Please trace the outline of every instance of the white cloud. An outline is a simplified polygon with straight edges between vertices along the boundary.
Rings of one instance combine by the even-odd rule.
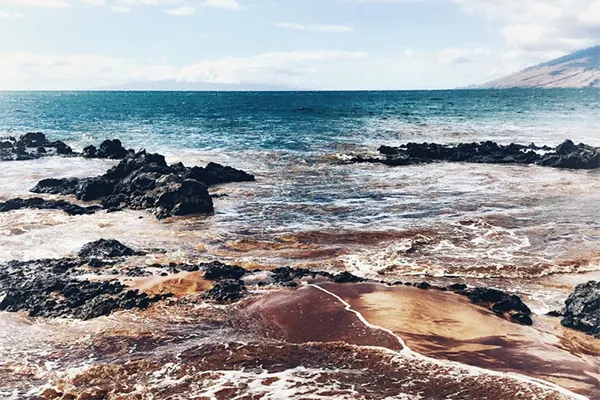
[[[452,49],[446,49],[440,52],[438,56],[438,62],[445,64],[460,64],[477,63],[490,58],[491,56],[491,51],[485,48],[465,49],[454,48]]]
[[[243,9],[242,5],[236,0],[204,0],[202,4],[205,7],[222,9],[227,10],[239,10]]]
[[[129,13],[131,12],[131,8],[127,7],[119,6],[111,6],[110,8],[113,12],[120,13]]]
[[[131,60],[90,54],[80,54],[60,56],[28,53],[24,52],[0,54],[0,89],[74,89],[95,87],[120,83],[146,81],[171,80],[193,82],[234,83],[258,83],[281,84],[296,86],[311,86],[311,82],[316,78],[320,78],[321,73],[337,69],[342,70],[352,61],[366,59],[367,53],[329,50],[314,50],[310,51],[275,52],[248,57],[234,57],[200,61],[190,65],[179,67],[162,62],[141,64]]]
[[[312,24],[290,23],[283,22],[279,23],[274,24],[281,28],[294,30],[307,31],[319,32],[332,33],[345,33],[354,31],[354,28],[344,25],[339,25],[317,24]]]
[[[22,13],[18,12],[12,12],[0,10],[0,19],[13,19],[22,18],[24,15]]]
[[[553,55],[566,53],[581,48],[596,44],[600,38],[600,0],[453,0],[458,4],[462,6],[464,10],[487,21],[502,37],[507,47],[507,51],[513,55],[518,54],[524,59],[539,61],[546,59]]]
[[[0,5],[21,6],[29,7],[52,8],[65,8],[71,5],[65,0],[0,0]]]
[[[188,16],[192,15],[196,13],[196,8],[192,6],[182,6],[167,10],[164,12],[166,13],[173,16]]]

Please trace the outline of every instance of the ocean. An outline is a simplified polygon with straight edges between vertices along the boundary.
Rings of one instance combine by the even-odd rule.
[[[213,216],[179,217],[160,222],[141,210],[71,217],[58,212],[23,210],[0,214],[0,262],[53,258],[75,254],[81,246],[100,237],[113,238],[141,249],[162,249],[152,261],[181,263],[220,261],[249,268],[269,269],[288,266],[350,273],[389,283],[402,280],[493,286],[521,296],[538,316],[561,307],[575,284],[600,277],[600,170],[576,171],[528,165],[500,165],[441,163],[401,167],[346,162],[355,154],[376,154],[379,145],[398,145],[409,142],[463,143],[485,141],[556,146],[566,139],[600,147],[600,90],[497,90],[330,92],[0,92],[0,136],[17,136],[30,131],[43,131],[50,140],[62,140],[77,150],[108,138],[119,138],[125,147],[163,153],[169,162],[183,162],[187,167],[215,161],[254,173],[256,181],[214,188],[216,212]],[[39,160],[0,163],[0,201],[24,195],[41,179],[52,177],[84,177],[102,174],[116,161],[50,157]],[[43,328],[0,314],[9,330],[0,328],[0,337],[8,341],[3,351],[22,355],[43,347],[38,332],[57,331],[56,321]],[[129,329],[136,319],[128,315],[126,321],[107,320],[92,328],[76,323],[73,329],[93,336],[103,329]],[[289,395],[304,377],[315,382],[328,373],[316,367],[304,372],[290,367],[286,391]],[[30,347],[7,339],[20,329],[32,338]],[[251,377],[238,372],[236,379],[251,382],[274,377],[268,374]],[[336,387],[342,398],[362,398]],[[160,329],[167,336],[164,320],[154,322]]]

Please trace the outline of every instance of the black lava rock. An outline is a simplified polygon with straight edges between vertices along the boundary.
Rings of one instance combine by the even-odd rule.
[[[238,280],[242,278],[247,272],[244,268],[237,266],[232,266],[217,262],[202,265],[202,269],[205,271],[204,278],[208,280],[214,281],[218,281],[226,279],[231,280]]]
[[[534,164],[557,168],[580,169],[595,169],[600,168],[600,151],[596,148],[583,144],[575,145],[571,140],[567,140],[552,150],[546,146],[540,147],[531,144],[527,146],[517,144],[501,145],[491,141],[476,143],[462,143],[454,145],[448,145],[432,143],[408,143],[399,147],[381,146],[378,152],[384,157],[380,158],[366,157],[355,157],[351,162],[362,162],[381,163],[392,166],[399,166],[429,163],[438,161],[498,164]]]
[[[149,154],[142,150],[138,153],[128,152],[118,164],[111,168],[102,176],[83,179],[72,178],[68,179],[47,179],[40,182],[31,190],[36,193],[74,195],[80,200],[87,201],[100,200],[102,208],[112,212],[127,208],[139,210],[148,209],[159,219],[192,214],[211,214],[214,210],[213,201],[207,187],[212,184],[254,180],[253,176],[242,171],[212,163],[205,168],[187,168],[183,164],[167,165],[164,156],[157,154]],[[86,155],[95,157],[108,154],[122,154],[120,141],[105,141],[99,150],[89,146],[84,152]],[[24,203],[21,208],[26,207]]]
[[[578,330],[600,338],[600,282],[591,281],[584,284],[578,285],[573,293],[567,299],[562,322],[563,326]]]
[[[135,255],[140,255],[141,253],[137,252],[118,241],[113,239],[109,240],[103,239],[98,240],[98,241],[86,244],[78,253],[79,257],[85,259],[97,258],[102,259],[120,257],[127,257]]]
[[[47,200],[40,198],[30,198],[24,199],[20,198],[16,198],[4,202],[0,202],[0,212],[6,212],[15,210],[26,209],[57,210],[61,210],[70,215],[85,215],[92,214],[101,209],[99,206],[92,206],[84,207],[61,200]]]
[[[122,159],[126,157],[128,152],[122,145],[121,141],[117,139],[107,140],[103,141],[98,149],[95,153],[95,158],[116,159]]]
[[[71,317],[83,319],[89,319],[107,315],[117,310],[139,308],[146,308],[151,304],[166,298],[171,295],[152,296],[130,289],[117,281],[92,281],[79,279],[79,268],[88,262],[83,257],[48,260],[41,260],[22,262],[14,261],[0,265],[0,311],[16,312],[25,311],[32,317]],[[85,246],[80,253],[86,256],[94,254],[109,256],[116,254],[130,254],[131,250],[116,241],[101,241]]]
[[[59,141],[53,142],[49,142],[44,134],[40,132],[29,132],[18,138],[11,137],[3,139],[0,143],[0,160],[9,161],[32,160],[42,157],[54,155],[73,155],[73,150],[63,142]]]
[[[239,280],[222,280],[215,284],[214,287],[205,293],[204,292],[203,298],[216,301],[222,303],[229,303],[237,301],[241,299],[246,293],[246,289],[243,281]]]
[[[363,278],[354,275],[348,272],[343,272],[334,276],[333,277],[333,281],[336,283],[355,283],[363,282],[367,281]]]
[[[81,180],[77,186],[75,191],[76,199],[84,201],[91,201],[101,199],[111,195],[114,190],[114,182],[109,181],[102,177],[95,178],[90,178]]]
[[[476,288],[467,288],[456,293],[466,296],[475,304],[489,307],[493,311],[497,314],[504,316],[511,321],[517,323],[524,325],[533,325],[531,317],[532,313],[528,306],[524,304],[519,297],[493,288],[478,287]]]
[[[75,193],[80,182],[80,179],[76,178],[69,178],[57,179],[52,178],[48,179],[45,179],[39,182],[30,192],[41,194],[58,194],[71,195]]]

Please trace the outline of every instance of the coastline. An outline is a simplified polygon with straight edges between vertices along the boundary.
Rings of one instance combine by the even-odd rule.
[[[245,396],[300,398],[510,398],[525,394],[527,399],[596,398],[600,384],[597,338],[560,326],[565,302],[578,285],[599,277],[594,205],[599,184],[597,171],[579,171],[535,165],[497,165],[438,162],[397,167],[375,164],[353,164],[344,156],[376,152],[365,143],[309,153],[256,149],[223,151],[166,149],[166,162],[150,152],[127,152],[124,160],[44,156],[37,160],[3,162],[1,204],[16,198],[41,198],[45,205],[58,200],[96,209],[94,214],[70,216],[59,209],[12,209],[0,215],[0,269],[9,272],[20,312],[0,312],[0,351],[8,354],[0,363],[6,382],[0,388],[0,398],[129,398],[151,396],[176,399],[198,392],[217,399]],[[188,179],[194,166],[202,167],[212,161],[254,174],[257,180],[205,185],[213,208],[203,216],[194,212],[159,220],[155,200],[163,196],[162,179],[175,173]],[[122,188],[128,174],[114,178],[106,172],[118,170],[121,163],[140,163],[133,174],[157,173],[148,180],[162,184],[140,191],[121,191],[129,197],[115,208],[105,206],[105,194],[89,202],[71,195],[94,179],[105,179]],[[105,249],[88,258],[79,249],[100,238],[115,239],[134,250],[127,256],[106,256]],[[38,183],[49,178],[61,180],[42,187],[67,191],[62,194],[28,193]],[[194,202],[195,188],[170,205],[168,210],[182,210],[178,203]],[[55,280],[61,282],[51,294],[29,289]],[[183,183],[171,175],[167,186]],[[26,339],[16,341],[14,331]]]

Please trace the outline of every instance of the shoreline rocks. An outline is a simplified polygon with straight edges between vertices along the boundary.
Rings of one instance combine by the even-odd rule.
[[[0,138],[0,160],[5,161],[20,161],[37,159],[43,157],[55,155],[70,156],[75,155],[74,151],[62,141],[56,141],[52,142],[47,140],[46,136],[40,132],[29,132],[18,138],[12,137]]]
[[[594,336],[600,339],[600,282],[591,281],[584,284],[578,285],[573,293],[569,297],[566,302],[563,314],[562,325],[566,327],[578,330]]]
[[[581,143],[576,145],[570,140],[566,140],[555,148],[537,146],[533,144],[527,146],[518,144],[502,145],[492,141],[477,143],[462,143],[454,145],[448,145],[432,143],[408,143],[397,147],[381,146],[378,150],[382,157],[355,157],[349,161],[355,163],[379,163],[391,166],[402,166],[424,164],[435,162],[457,162],[495,164],[513,164],[536,165],[555,168],[588,170],[600,168],[600,149]]]
[[[181,163],[168,166],[163,155],[151,154],[143,150],[136,153],[129,153],[121,162],[110,169],[102,176],[80,179],[74,178],[41,180],[31,191],[35,193],[73,195],[78,199],[84,201],[100,200],[103,209],[110,211],[118,211],[125,208],[137,210],[150,209],[159,220],[173,216],[196,214],[211,214],[214,210],[213,202],[208,190],[209,185],[234,182],[255,181],[254,176],[240,170],[211,163],[205,168],[199,167],[187,168]]]
[[[88,215],[93,214],[102,208],[98,206],[88,206],[86,207],[73,204],[63,200],[47,200],[40,198],[29,198],[25,199],[21,198],[14,198],[16,199],[11,199],[5,202],[0,202],[0,212],[6,212],[15,210],[26,209],[53,210],[62,210],[67,214],[72,216],[81,215]]]
[[[0,137],[0,160],[5,161],[21,161],[38,159],[43,157],[56,156],[81,156],[87,158],[112,159],[120,160],[126,157],[126,155],[133,152],[124,148],[119,139],[106,140],[102,142],[98,148],[92,145],[88,146],[80,153],[75,152],[70,146],[61,141],[49,141],[43,132],[29,132],[19,137]]]
[[[99,280],[79,279],[77,275],[82,272],[80,268],[88,264],[93,265],[96,259],[86,259],[92,256],[104,258],[127,257],[137,253],[116,241],[101,240],[84,246],[77,257],[49,260],[38,260],[21,262],[13,261],[0,265],[0,311],[16,312],[25,311],[31,317],[70,317],[86,320],[108,315],[118,310],[144,309],[157,302],[170,297],[170,294],[151,296],[135,289],[131,289],[116,280]]]
[[[45,200],[40,198],[26,199],[12,199],[0,204],[0,212],[27,208],[64,210],[69,215],[91,214],[102,209],[112,212],[127,208],[135,210],[150,210],[158,219],[195,214],[210,214],[214,212],[213,200],[208,188],[215,185],[236,182],[248,182],[256,180],[254,176],[241,170],[211,162],[205,167],[196,166],[189,168],[180,163],[171,165],[167,164],[164,156],[140,151],[125,150],[119,139],[104,141],[97,150],[94,146],[87,146],[82,156],[92,158],[101,158],[122,159],[119,163],[108,170],[104,175],[86,178],[43,179],[30,191],[33,193],[72,196],[81,201],[100,201],[100,206],[83,207],[61,200]],[[30,144],[45,143],[45,135],[41,134],[25,136],[21,139]]]

